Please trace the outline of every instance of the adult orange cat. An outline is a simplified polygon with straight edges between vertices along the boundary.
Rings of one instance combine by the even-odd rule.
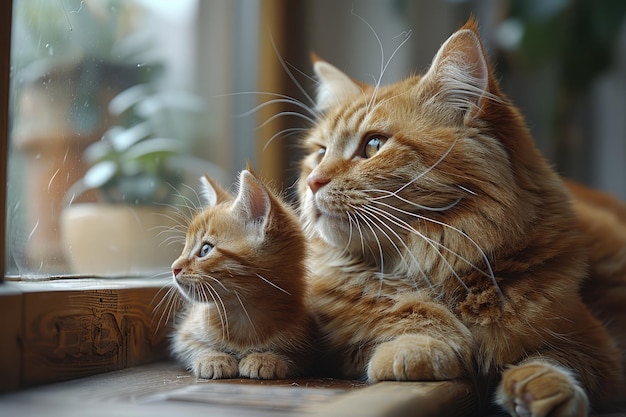
[[[243,170],[240,176],[238,196],[232,196],[207,177],[203,178],[203,193],[208,206],[194,217],[188,227],[185,246],[181,255],[171,266],[176,287],[186,300],[188,307],[181,324],[174,332],[172,348],[174,355],[198,377],[209,379],[243,377],[267,379],[293,376],[307,369],[311,352],[312,326],[305,281],[305,240],[297,217],[287,204],[274,194],[248,170]]]
[[[471,378],[510,413],[519,416],[585,416],[590,409],[624,397],[624,373],[626,282],[626,225],[623,205],[615,200],[613,211],[576,187],[574,197],[539,153],[519,111],[500,90],[482,47],[475,21],[471,20],[442,45],[427,73],[386,86],[371,86],[353,80],[330,64],[318,59],[313,65],[319,81],[317,108],[320,114],[304,141],[308,154],[302,162],[299,189],[302,221],[313,245],[311,286],[314,308],[331,362],[347,377],[367,377],[368,381]]]

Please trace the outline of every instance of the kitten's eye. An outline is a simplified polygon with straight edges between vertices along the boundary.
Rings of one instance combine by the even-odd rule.
[[[370,158],[374,156],[386,142],[388,138],[378,135],[376,136],[371,136],[368,140],[364,148],[363,152],[362,157],[366,158]]]
[[[316,158],[316,164],[322,163],[321,162],[324,157],[326,152],[326,148],[322,147],[320,147],[317,153]]]
[[[200,250],[198,254],[198,257],[202,258],[208,255],[209,252],[213,249],[213,245],[212,245],[208,243],[204,243]]]

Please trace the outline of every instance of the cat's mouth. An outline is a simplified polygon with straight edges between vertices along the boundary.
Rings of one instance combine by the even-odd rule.
[[[345,220],[346,216],[346,212],[340,212],[329,207],[325,204],[319,202],[314,199],[312,203],[313,207],[314,216],[317,221],[321,220],[333,222],[340,222]]]
[[[214,304],[215,302],[214,298],[217,294],[215,289],[208,290],[201,285],[193,282],[193,279],[182,277],[176,277],[174,280],[175,285],[181,295],[187,300],[191,302],[197,302],[209,304]]]

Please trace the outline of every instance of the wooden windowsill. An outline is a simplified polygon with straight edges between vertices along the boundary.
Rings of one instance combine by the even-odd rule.
[[[0,322],[0,367],[3,371],[3,376],[0,380],[0,392],[81,377],[147,363],[166,357],[168,328],[155,317],[155,309],[166,281],[147,278],[69,278],[67,279],[6,281],[0,285],[0,313],[5,319]]]
[[[210,415],[247,416],[381,416],[465,416],[471,414],[475,404],[469,385],[458,381],[430,382],[386,382],[370,385],[357,381],[347,381],[328,379],[310,379],[263,381],[242,379],[209,381],[196,379],[176,364],[167,361],[153,364],[12,393],[0,397],[0,409],[12,416],[44,414],[48,416],[125,415],[156,417],[178,415],[189,417]]]
[[[437,415],[464,416],[476,406],[468,384],[456,381],[429,383],[385,383],[367,385],[362,382],[311,378],[307,379],[278,381],[230,380],[214,381],[198,380],[176,364],[166,362],[169,330],[155,317],[154,309],[164,291],[165,280],[137,278],[74,278],[42,281],[8,281],[0,285],[0,313],[5,319],[0,322],[0,369],[4,370],[0,383],[0,391],[17,391],[0,395],[0,408],[12,415],[84,416],[86,406],[102,415],[127,414],[155,417],[169,415],[204,415],[211,409],[211,415],[270,416],[280,415],[345,416]]]

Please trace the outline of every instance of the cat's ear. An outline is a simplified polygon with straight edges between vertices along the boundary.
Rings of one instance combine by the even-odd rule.
[[[466,121],[477,115],[487,98],[494,97],[489,92],[489,82],[490,72],[485,54],[477,32],[477,24],[472,18],[466,25],[451,36],[441,47],[437,53],[429,70],[423,78],[423,82],[434,82],[437,90],[436,96],[442,99],[461,113]]]
[[[240,175],[239,182],[239,191],[234,204],[234,208],[239,211],[242,216],[249,222],[257,223],[265,225],[271,209],[271,200],[269,192],[263,183],[258,179],[249,170],[243,170]]]
[[[203,201],[208,207],[212,207],[220,203],[227,201],[232,200],[232,196],[225,190],[216,182],[205,174],[200,178],[201,186],[200,195]]]
[[[362,87],[340,70],[327,62],[317,58],[313,53],[312,57],[313,61],[313,68],[319,83],[317,89],[316,104],[317,110],[324,111],[340,102],[362,93]]]

